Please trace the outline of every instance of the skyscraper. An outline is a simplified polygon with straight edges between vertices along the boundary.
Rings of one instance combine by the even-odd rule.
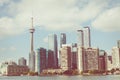
[[[31,18],[32,20],[32,26],[29,30],[31,35],[31,41],[30,39],[31,44],[30,48],[31,47],[29,55],[29,65],[30,71],[34,72],[35,70],[35,54],[34,49],[34,45],[33,41],[34,43],[33,38],[33,34],[35,30],[33,26],[33,17]]]
[[[60,40],[60,47],[62,47],[62,44],[66,44],[66,34],[65,33],[61,33]]]
[[[26,66],[26,59],[23,57],[21,57],[18,61],[18,65],[25,66]]]
[[[76,45],[80,46],[84,46],[84,39],[83,41],[84,37],[83,30],[77,30],[78,40],[78,44]]]
[[[48,36],[48,51],[53,51],[53,57],[52,58],[53,58],[53,61],[52,64],[54,64],[54,68],[57,68],[58,67],[58,50],[57,50],[57,35],[56,34],[51,34]],[[48,54],[49,55],[49,54]],[[49,56],[48,56],[49,57]]]
[[[86,48],[91,47],[91,43],[90,32],[90,28],[88,27],[84,27],[84,31],[83,29],[84,33],[84,47],[88,47]]]
[[[47,63],[46,59],[47,61],[46,56],[46,49],[42,48],[38,48],[40,49],[37,49],[36,56],[36,66],[34,67],[36,67],[35,71],[39,73],[37,74],[40,74],[44,68],[45,70],[46,68],[46,61]]]

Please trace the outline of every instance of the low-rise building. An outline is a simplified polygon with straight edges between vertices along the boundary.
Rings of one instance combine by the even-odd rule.
[[[18,65],[14,62],[13,61],[11,65],[11,62],[5,62],[1,64],[0,67],[0,71],[1,75],[10,76],[18,76],[23,74],[27,74],[29,71],[29,70],[28,66],[24,66]]]

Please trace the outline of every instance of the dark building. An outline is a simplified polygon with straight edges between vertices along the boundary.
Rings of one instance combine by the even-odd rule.
[[[37,49],[36,58],[36,73],[37,71],[39,75],[42,71],[43,70],[47,68],[47,64],[46,66],[47,62],[46,49],[42,48],[38,48],[40,49]]]

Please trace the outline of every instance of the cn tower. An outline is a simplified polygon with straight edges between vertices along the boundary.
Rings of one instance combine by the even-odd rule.
[[[29,30],[31,35],[29,36],[31,36],[30,43],[31,46],[29,47],[31,47],[29,55],[29,68],[31,72],[35,72],[35,58],[34,45],[34,40],[33,42],[34,38],[34,37],[33,33],[35,32],[35,30],[33,26],[33,16],[31,19],[32,23],[31,28]]]

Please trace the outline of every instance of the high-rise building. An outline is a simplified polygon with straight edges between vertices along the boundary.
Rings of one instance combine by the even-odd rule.
[[[35,30],[33,26],[33,16],[32,19],[32,25],[31,29],[29,29],[31,36],[31,41],[30,39],[31,44],[30,48],[31,47],[29,55],[29,67],[31,72],[34,72],[35,70],[35,58],[34,45],[33,41],[34,42],[33,40],[34,38],[33,39],[33,34]]]
[[[117,45],[119,49],[120,47],[120,40],[118,40]]]
[[[107,71],[107,54],[104,50],[100,50],[99,53],[99,60],[98,58],[99,62],[99,71]]]
[[[23,57],[21,57],[18,61],[18,65],[25,66],[26,66],[26,59]]]
[[[66,45],[62,45],[62,47],[60,51],[60,68],[63,70],[70,70],[72,66],[72,59],[71,61],[72,57],[71,52],[71,47]]]
[[[60,40],[60,47],[62,47],[62,44],[66,44],[66,34],[65,33],[61,33]]]
[[[91,41],[90,32],[90,28],[88,27],[84,27],[83,32],[84,30],[84,47],[89,48],[87,47],[91,47]]]
[[[53,57],[53,62],[51,62],[55,65],[52,67],[57,68],[58,66],[58,49],[56,48],[58,48],[57,44],[58,46],[57,41],[57,35],[55,34],[50,34],[48,37],[48,52],[49,50],[53,52],[53,56],[52,59]],[[49,53],[48,54],[49,56]]]
[[[112,58],[113,68],[120,68],[120,49],[117,47],[113,47],[112,50]]]
[[[42,48],[38,48],[40,49],[37,49],[36,56],[36,62],[35,71],[39,73],[37,74],[40,74],[44,68],[45,69],[46,69],[47,59],[46,53],[46,49]]]
[[[83,45],[84,47],[84,39],[83,41],[84,37],[83,30],[77,30],[78,40],[78,44],[77,45],[82,47]]]

